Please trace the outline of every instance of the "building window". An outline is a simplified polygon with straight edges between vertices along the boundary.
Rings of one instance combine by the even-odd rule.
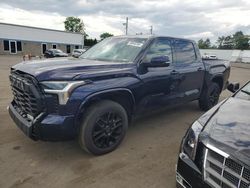
[[[9,40],[5,40],[3,41],[4,45],[4,51],[9,51]]]
[[[66,51],[67,53],[71,53],[71,46],[70,45],[66,45]]]
[[[76,44],[75,49],[79,49],[79,46],[77,45]]]
[[[17,51],[22,51],[22,45],[21,41],[17,41]]]
[[[52,48],[55,49],[57,48],[57,45],[56,44],[52,44]]]

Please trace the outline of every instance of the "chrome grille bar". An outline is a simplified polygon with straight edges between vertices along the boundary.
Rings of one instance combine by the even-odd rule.
[[[217,188],[249,188],[250,184],[249,175],[249,169],[248,169],[240,164],[238,162],[231,159],[228,154],[211,145],[207,145],[205,151],[204,162],[203,167],[204,177],[204,181],[211,185],[212,187]]]

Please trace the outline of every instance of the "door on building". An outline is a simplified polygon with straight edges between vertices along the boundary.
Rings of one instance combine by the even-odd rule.
[[[17,52],[17,48],[16,41],[11,41],[10,39],[9,43],[9,47],[11,55],[12,54],[16,54]]]
[[[47,49],[47,44],[43,43],[42,46],[42,54],[44,54]]]

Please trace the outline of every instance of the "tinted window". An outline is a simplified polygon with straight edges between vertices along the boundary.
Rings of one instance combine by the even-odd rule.
[[[145,60],[146,62],[150,62],[153,57],[166,56],[168,56],[170,60],[171,63],[172,61],[172,57],[171,42],[167,39],[163,39],[164,38],[160,39],[156,39],[153,43],[149,48],[146,55]]]
[[[189,41],[181,40],[176,40],[175,43],[176,62],[177,63],[191,63],[195,62],[196,58],[196,56],[193,44]]]
[[[21,41],[17,41],[17,51],[22,51],[22,45]]]
[[[4,51],[9,51],[9,40],[5,40],[3,41],[4,43]]]

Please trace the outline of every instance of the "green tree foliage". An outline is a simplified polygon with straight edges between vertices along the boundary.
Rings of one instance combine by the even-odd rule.
[[[211,43],[209,38],[205,39],[207,40],[200,39],[198,42],[198,45],[200,49],[207,49],[211,48]]]
[[[97,42],[97,40],[95,39],[87,39],[87,37],[84,41],[85,46],[92,46],[96,44]]]
[[[108,37],[114,36],[113,35],[113,34],[106,32],[104,34],[103,32],[100,36],[101,41],[102,40]]]
[[[83,22],[80,18],[74,17],[70,16],[72,17],[67,17],[65,21],[64,20],[65,30],[67,31],[74,32],[78,32],[83,34],[84,36],[85,34],[85,27]]]
[[[218,47],[218,48],[223,49],[238,49],[242,50],[249,49],[249,38],[244,35],[242,31],[237,31],[236,33],[231,36],[224,36],[218,37],[217,41]]]
[[[249,47],[249,38],[245,37],[242,31],[237,31],[239,32],[236,32],[233,36],[235,48],[238,49],[242,50],[250,48]]]

